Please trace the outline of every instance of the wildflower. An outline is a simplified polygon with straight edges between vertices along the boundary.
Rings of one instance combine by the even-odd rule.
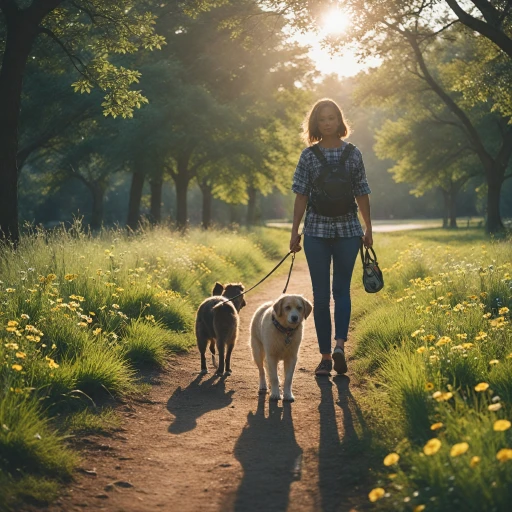
[[[432,397],[437,401],[439,402],[443,401],[447,401],[453,397],[453,393],[449,392],[444,393],[440,391],[436,391],[438,392],[433,393]]]
[[[12,321],[8,321],[8,327],[15,327],[19,324],[18,323],[17,321],[10,320]]]
[[[432,424],[430,428],[430,429],[434,431],[439,429],[443,427],[444,426],[442,422],[437,422],[433,424]]]
[[[472,348],[475,345],[472,343],[463,343],[462,346],[462,348],[467,350],[468,349]]]
[[[467,334],[465,333],[461,333],[463,334],[459,334],[455,335],[457,336],[457,338],[461,339],[465,339],[463,340],[467,339]]]
[[[417,505],[413,510],[413,512],[423,512],[425,509],[426,508],[425,505],[421,504],[419,505]]]
[[[466,442],[461,442],[463,443],[458,443],[452,446],[451,450],[450,451],[450,456],[453,457],[459,456],[465,453],[466,453],[469,448],[469,444]]]
[[[95,336],[99,335],[102,331],[103,330],[99,327],[95,329],[94,329],[92,333],[93,333],[94,337]]]
[[[417,330],[412,333],[411,332],[411,337],[415,337],[419,334],[425,332],[425,330],[423,329],[419,329]]]
[[[483,315],[483,318],[487,319],[491,317],[492,315],[491,313],[487,313]]]
[[[13,288],[6,288],[6,292],[9,293],[13,293],[17,290]]]
[[[30,319],[29,315],[25,314],[21,314],[20,317],[25,320],[29,320]]]
[[[501,462],[506,462],[504,461],[512,460],[512,449],[508,448],[503,448],[498,451],[496,455],[497,460]]]
[[[26,353],[22,352],[16,352],[16,357],[22,359],[26,358]]]
[[[5,347],[9,349],[17,350],[19,347],[17,343],[7,343],[6,342]]]
[[[386,491],[382,488],[373,488],[368,495],[369,499],[371,502],[375,502],[383,497]]]
[[[451,342],[452,341],[450,337],[446,336],[443,336],[437,341],[435,345],[438,346],[442,346],[446,344]]]
[[[509,313],[509,308],[507,307],[504,307],[500,308],[498,312],[500,316],[501,315],[504,315],[508,313]]]
[[[510,421],[501,419],[496,421],[493,426],[493,430],[499,432],[508,430],[511,426],[511,422]]]
[[[476,300],[478,297],[476,295],[472,295],[467,297],[471,300]]]
[[[470,461],[470,467],[473,468],[477,466],[480,463],[481,459],[479,456],[473,456]]]
[[[385,466],[390,466],[395,464],[399,461],[400,457],[397,453],[390,453],[385,457],[383,462]]]
[[[499,360],[495,359],[494,359],[490,361],[489,362],[490,365],[495,365],[499,364]]]
[[[48,364],[49,368],[54,369],[58,368],[59,366],[53,359],[47,356],[45,358],[48,362]]]
[[[24,368],[21,365],[17,364],[13,364],[11,367],[12,369],[18,371],[20,371]]]
[[[474,389],[478,392],[486,391],[489,387],[489,384],[485,382],[480,382],[482,383],[477,384]]]
[[[426,347],[422,346],[417,349],[417,353],[421,354],[425,352],[426,351]]]
[[[115,309],[119,309],[120,307],[119,305],[114,303],[114,304],[111,305],[111,307]]]
[[[433,455],[437,453],[441,447],[441,442],[438,438],[433,438],[428,441],[425,445],[423,449],[423,451],[427,456]]]
[[[499,403],[490,404],[488,407],[488,410],[492,412],[495,412],[501,409],[502,406],[501,403],[497,402]]]
[[[70,282],[78,278],[78,274],[66,274],[64,277],[65,280]]]
[[[425,390],[429,391],[433,389],[434,387],[433,383],[429,382],[428,381],[425,385]]]

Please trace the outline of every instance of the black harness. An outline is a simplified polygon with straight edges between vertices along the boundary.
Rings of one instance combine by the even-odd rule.
[[[283,327],[277,320],[273,314],[272,315],[272,322],[274,326],[278,329],[278,331],[286,335],[284,341],[286,345],[290,344],[291,342],[291,337],[298,327],[290,328]]]

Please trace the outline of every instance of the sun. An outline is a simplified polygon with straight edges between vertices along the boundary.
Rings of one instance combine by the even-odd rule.
[[[348,25],[348,21],[347,14],[342,10],[338,8],[333,8],[326,12],[321,18],[320,24],[320,28],[321,32],[325,35],[336,35],[340,34],[345,31]]]

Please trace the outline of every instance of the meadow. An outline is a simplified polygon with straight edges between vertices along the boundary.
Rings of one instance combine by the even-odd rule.
[[[215,282],[241,281],[249,284],[273,266],[272,261],[286,252],[286,242],[272,229],[260,229],[244,232],[191,230],[186,236],[162,228],[148,228],[133,236],[122,230],[105,230],[94,237],[83,229],[78,219],[71,227],[48,232],[35,229],[23,237],[16,252],[3,247],[0,257],[0,510],[13,507],[20,501],[46,502],[55,496],[61,482],[69,479],[79,459],[65,441],[77,433],[113,428],[117,420],[112,408],[116,399],[143,392],[148,389],[141,378],[141,369],[162,367],[169,354],[187,350],[196,343],[192,328],[195,309],[201,300],[210,294]]]
[[[355,374],[365,383],[364,406],[367,421],[366,428],[371,450],[381,455],[373,470],[374,488],[369,490],[368,498],[380,510],[493,511],[508,510],[512,499],[512,331],[510,322],[512,306],[512,245],[510,239],[492,241],[476,229],[457,231],[428,230],[376,236],[379,259],[387,281],[384,291],[374,296],[358,294],[355,298],[356,339]]]

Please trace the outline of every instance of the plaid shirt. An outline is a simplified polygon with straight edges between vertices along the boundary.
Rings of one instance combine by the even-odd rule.
[[[303,234],[323,238],[363,236],[363,231],[356,212],[352,212],[336,217],[327,217],[316,214],[308,207],[304,224]],[[313,182],[320,173],[322,165],[310,149],[306,148],[302,152],[293,177],[292,191],[298,194],[310,196],[313,189]],[[355,148],[346,162],[351,174],[354,197],[371,193],[367,180],[361,152]],[[347,143],[343,142],[340,148],[320,148],[329,164],[334,164],[338,162]]]

